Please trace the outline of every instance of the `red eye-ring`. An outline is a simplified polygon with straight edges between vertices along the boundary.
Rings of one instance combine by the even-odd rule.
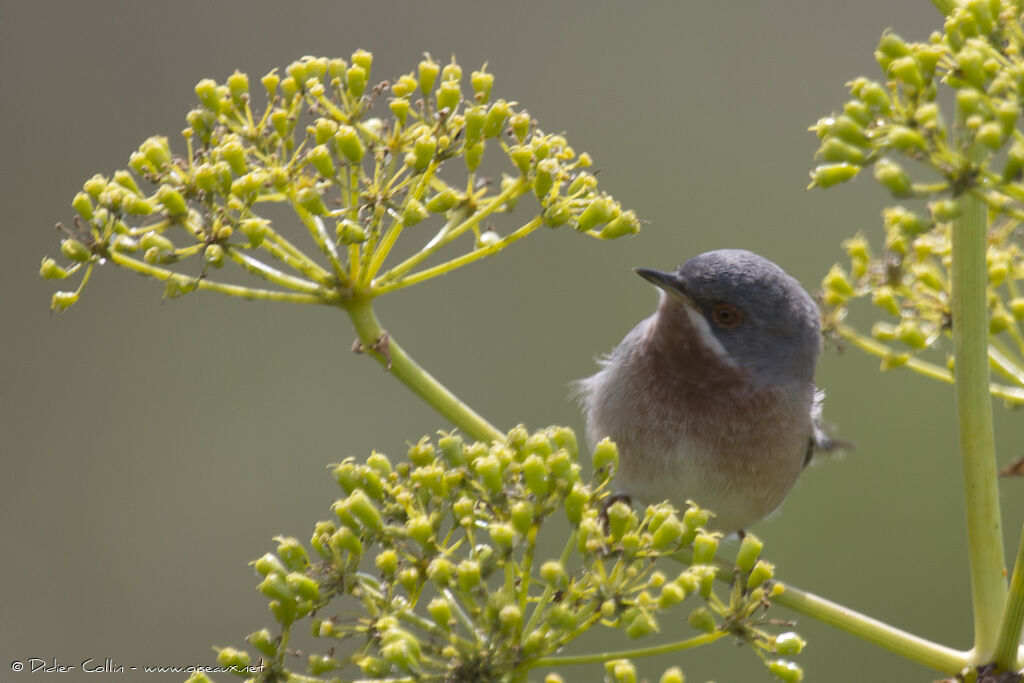
[[[712,317],[716,325],[722,328],[735,328],[742,324],[743,320],[743,315],[741,310],[732,304],[726,303],[720,303],[715,305],[712,311]]]

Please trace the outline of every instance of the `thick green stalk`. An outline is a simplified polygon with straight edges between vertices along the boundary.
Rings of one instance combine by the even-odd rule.
[[[975,635],[973,657],[976,664],[989,663],[995,653],[998,628],[1006,595],[1005,572],[989,385],[986,245],[987,225],[986,210],[982,202],[969,191],[959,197],[960,215],[952,230],[952,314],[957,407],[965,502]]]
[[[815,595],[782,583],[784,589],[782,593],[770,599],[774,604],[786,607],[844,631],[908,659],[954,677],[968,665],[968,654],[927,640]]]
[[[1024,527],[1022,533],[1010,585],[1009,594],[1006,601],[1000,625],[995,658],[994,661],[1001,670],[1014,670],[1018,668],[1018,653],[1024,621]]]
[[[471,438],[484,442],[504,439],[505,435],[459,399],[408,356],[402,348],[384,331],[376,317],[369,299],[356,299],[345,307],[353,322],[363,349],[372,355],[406,386]]]

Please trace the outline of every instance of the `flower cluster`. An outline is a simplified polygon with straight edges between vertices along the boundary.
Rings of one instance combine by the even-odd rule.
[[[848,267],[833,266],[823,281],[826,325],[834,333],[883,359],[883,368],[905,366],[947,381],[952,379],[951,357],[940,357],[951,325],[951,226],[962,210],[958,198],[968,193],[982,202],[994,220],[988,235],[988,311],[990,322],[990,361],[1004,383],[994,385],[993,392],[1010,403],[1024,403],[1024,257],[1020,244],[1020,222],[1024,217],[1024,136],[1020,128],[1022,97],[1024,93],[1024,32],[1014,3],[997,0],[970,0],[950,11],[944,29],[923,42],[907,42],[892,32],[884,34],[874,55],[886,76],[884,83],[859,77],[849,84],[852,97],[839,113],[820,120],[814,128],[821,140],[818,156],[824,163],[812,171],[812,186],[830,187],[871,167],[875,180],[903,203],[884,209],[885,238],[881,253],[876,255],[860,235],[843,243],[850,260]],[[886,316],[865,336],[843,322],[852,300],[867,298]],[[952,88],[955,107],[951,117],[941,110],[940,84]],[[930,361],[921,355],[931,349],[941,358]]]
[[[343,495],[332,505],[333,519],[316,524],[308,550],[295,538],[278,538],[277,549],[254,562],[277,629],[255,631],[247,640],[267,664],[260,680],[281,680],[298,673],[287,671],[289,636],[295,625],[307,619],[323,651],[305,655],[306,681],[357,667],[365,679],[460,681],[522,680],[526,671],[589,661],[606,661],[610,680],[635,681],[632,663],[605,653],[591,658],[560,658],[554,653],[598,624],[619,629],[632,640],[658,633],[662,620],[673,619],[672,635],[688,630],[694,637],[662,647],[665,652],[709,643],[731,634],[748,643],[781,680],[800,681],[801,669],[781,656],[799,653],[804,642],[793,633],[771,634],[763,630],[761,616],[777,586],[771,582],[773,567],[760,558],[761,542],[749,534],[741,544],[733,566],[715,562],[719,534],[704,530],[710,514],[694,506],[681,512],[666,504],[650,506],[641,515],[624,502],[610,502],[609,482],[619,459],[614,444],[604,440],[593,452],[594,475],[586,480],[581,473],[575,435],[567,428],[551,428],[532,433],[517,426],[502,444],[466,443],[455,433],[412,445],[407,460],[395,462],[378,452],[361,461],[350,458],[331,468]],[[545,557],[538,538],[542,531],[565,521],[573,528],[561,552]],[[249,653],[234,647],[219,650],[219,663],[242,669],[252,663]],[[730,595],[721,598],[715,591],[715,578],[731,580]],[[338,603],[344,596],[361,604],[357,618]],[[682,680],[677,669],[670,669],[663,680]]]
[[[577,154],[562,135],[545,134],[524,110],[502,99],[492,100],[493,76],[484,69],[472,72],[467,91],[462,70],[454,61],[442,67],[427,56],[414,72],[375,86],[370,79],[373,55],[358,49],[349,60],[306,57],[260,79],[267,103],[258,111],[247,74],[235,72],[222,84],[206,78],[195,86],[199,105],[187,114],[184,155],[173,152],[167,137],[149,137],[129,159],[129,169],[90,178],[71,203],[78,214],[60,246],[65,265],[52,258],[43,259],[41,276],[57,280],[83,269],[83,286],[94,265],[110,261],[162,281],[171,297],[202,288],[242,297],[337,305],[398,289],[441,274],[501,250],[542,225],[563,226],[604,239],[638,232],[639,219],[597,188],[588,154]],[[539,204],[534,218],[502,234],[489,219],[510,212],[523,195],[533,195]],[[268,289],[217,282],[211,273],[230,263],[268,283]],[[413,228],[420,249],[398,264],[387,262],[402,231]],[[495,150],[509,165],[496,181],[481,173],[487,150]],[[299,230],[272,223],[264,208],[275,204],[290,208]],[[64,309],[77,300],[81,289],[54,294],[53,308]],[[454,241],[448,260],[427,268],[423,263]],[[387,115],[376,113],[385,99]]]

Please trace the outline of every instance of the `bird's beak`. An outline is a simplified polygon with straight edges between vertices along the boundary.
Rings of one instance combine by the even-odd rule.
[[[657,287],[673,298],[689,305],[693,307],[694,303],[684,291],[683,284],[675,273],[661,271],[653,269],[637,267],[633,269],[637,274]]]

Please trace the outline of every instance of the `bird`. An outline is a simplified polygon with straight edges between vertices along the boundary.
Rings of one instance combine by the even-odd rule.
[[[739,533],[777,510],[816,450],[832,450],[837,444],[821,426],[824,393],[816,387],[814,374],[823,344],[818,306],[801,284],[772,261],[745,249],[719,249],[694,256],[671,272],[639,267],[633,270],[661,291],[656,311],[636,325],[601,363],[599,372],[576,383],[575,390],[585,414],[587,440],[593,445],[607,437],[617,444],[620,459],[615,481],[622,495],[647,503],[670,502],[682,510],[690,500],[715,514],[707,526],[727,534]]]

